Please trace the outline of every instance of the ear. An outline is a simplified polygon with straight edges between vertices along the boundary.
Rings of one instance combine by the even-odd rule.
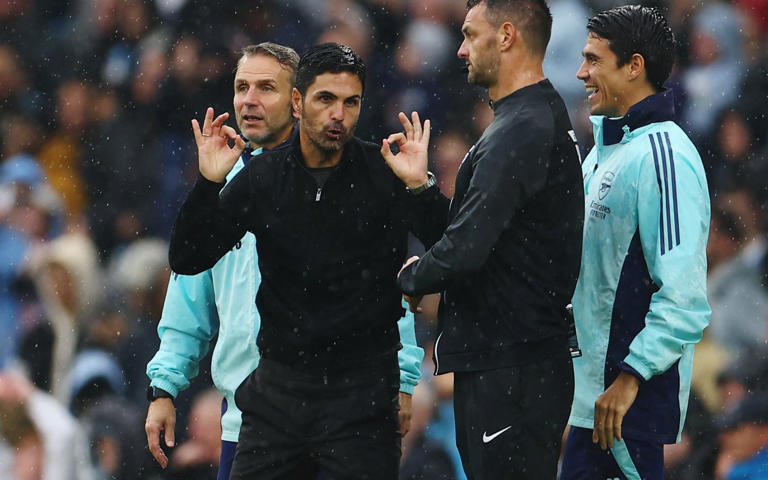
[[[499,51],[506,51],[510,49],[517,40],[518,31],[514,25],[510,22],[504,22],[499,28],[497,33],[498,45]]]
[[[635,52],[631,57],[627,63],[627,70],[628,80],[633,81],[645,78],[647,73],[645,69],[644,58],[643,56]]]
[[[302,95],[295,86],[292,90],[291,96],[292,110],[292,114],[295,119],[300,119],[302,111]]]

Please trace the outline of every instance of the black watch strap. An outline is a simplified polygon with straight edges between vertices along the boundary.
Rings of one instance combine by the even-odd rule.
[[[158,387],[154,386],[149,386],[147,389],[147,399],[149,403],[159,398],[169,398],[173,401],[173,395],[166,391]]]

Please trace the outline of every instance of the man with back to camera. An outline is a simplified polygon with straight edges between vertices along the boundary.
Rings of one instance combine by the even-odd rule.
[[[657,10],[638,6],[625,6],[602,12],[587,21],[588,35],[577,77],[585,83],[596,144],[583,164],[586,216],[580,277],[572,301],[578,337],[585,355],[574,360],[576,386],[561,476],[562,480],[620,478],[663,479],[663,444],[678,442],[687,409],[694,345],[701,337],[710,313],[706,296],[706,248],[710,216],[709,198],[705,174],[697,150],[673,119],[673,93],[663,88],[674,61],[674,37],[665,19]]]
[[[436,374],[454,372],[454,402],[458,447],[469,479],[532,478],[555,478],[561,441],[573,394],[573,374],[568,341],[570,321],[566,309],[578,277],[583,223],[583,199],[578,152],[565,105],[543,73],[542,64],[551,29],[551,16],[544,0],[470,0],[462,31],[464,40],[457,54],[467,63],[468,81],[488,88],[495,119],[465,157],[456,179],[456,192],[448,213],[449,225],[438,242],[419,259],[412,257],[399,275],[399,284],[414,309],[424,294],[443,292],[439,313],[440,323],[434,349]],[[391,161],[394,170],[427,169],[425,164]]]
[[[224,397],[222,408],[222,447],[219,465],[219,480],[228,479],[235,452],[241,421],[241,414],[234,401],[235,390],[258,364],[259,354],[256,344],[256,334],[259,329],[259,315],[254,301],[243,301],[255,291],[260,281],[254,235],[248,232],[213,268],[193,276],[172,275],[158,331],[161,339],[159,351],[147,366],[147,373],[151,380],[148,396],[150,401],[145,428],[151,453],[164,468],[169,461],[160,447],[160,432],[165,431],[166,446],[173,446],[176,418],[173,400],[197,374],[199,362],[205,355],[214,336],[218,335],[212,359],[212,378]],[[291,113],[291,92],[299,57],[292,48],[271,43],[247,46],[242,50],[234,80],[234,110],[240,133],[249,140],[249,145],[227,176],[229,181],[244,167],[245,162],[265,151],[285,145],[294,129],[295,121]],[[423,351],[416,345],[412,312],[408,312],[398,323],[403,347],[397,352],[400,369],[400,424],[403,435],[408,429],[410,410],[410,396],[420,376],[419,369]]]
[[[210,267],[249,230],[256,235],[262,281],[256,296],[262,323],[257,341],[262,361],[236,392],[236,401],[244,416],[231,479],[314,478],[321,472],[335,479],[397,478],[400,443],[396,414],[398,375],[395,356],[399,341],[395,323],[403,312],[394,277],[403,260],[413,217],[435,218],[446,202],[423,171],[401,182],[385,164],[376,146],[352,137],[359,116],[364,87],[365,66],[359,56],[347,46],[324,44],[310,48],[299,60],[292,97],[293,114],[300,119],[298,136],[286,147],[262,154],[258,162],[250,162],[218,195],[225,178],[245,144],[225,122],[227,116],[208,113],[202,127],[192,120],[198,145],[201,176],[182,207],[171,235],[170,266],[178,273],[193,274]],[[398,143],[403,155],[426,158],[430,121],[422,126],[415,113],[412,124],[405,116],[400,117],[409,134]],[[426,245],[431,244],[429,234],[435,227],[418,222],[413,230]]]

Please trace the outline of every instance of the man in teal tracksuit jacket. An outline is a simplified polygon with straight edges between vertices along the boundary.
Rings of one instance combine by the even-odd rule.
[[[577,76],[585,82],[594,130],[595,146],[582,164],[586,205],[581,270],[572,302],[578,339],[584,356],[574,359],[575,393],[569,422],[571,426],[560,479],[663,479],[663,444],[678,442],[687,410],[694,349],[708,323],[710,312],[706,296],[706,251],[710,214],[708,189],[700,156],[688,137],[674,121],[673,97],[662,85],[668,76],[674,59],[674,40],[664,18],[654,9],[631,6],[606,11],[590,19],[583,63]]]
[[[151,400],[159,399],[157,406],[151,406],[146,422],[154,424],[147,432],[151,450],[162,466],[167,466],[167,459],[159,448],[159,430],[164,428],[166,441],[173,441],[175,416],[171,402],[197,374],[199,363],[208,351],[211,340],[218,334],[212,357],[212,376],[215,385],[224,396],[222,408],[222,450],[219,471],[219,479],[228,478],[241,424],[241,413],[234,401],[235,390],[258,365],[259,357],[256,340],[260,325],[260,319],[252,293],[257,291],[260,282],[255,236],[249,233],[212,268],[197,275],[187,276],[172,274],[158,331],[161,341],[160,349],[147,366],[147,374],[151,380],[149,394]],[[247,101],[238,102],[238,78],[246,75],[236,75],[235,108],[239,113],[245,104],[264,104],[261,108],[246,112],[245,122],[238,116],[238,125],[242,133],[251,139],[252,145],[259,141],[259,136],[250,132],[248,114],[279,117],[271,109],[282,109],[280,99],[270,100],[267,86],[282,94],[280,88],[285,86],[287,115],[282,116],[290,123],[275,121],[265,124],[267,140],[259,144],[276,148],[291,135],[290,95],[291,75],[283,75],[282,67],[295,67],[290,58],[292,50],[270,43],[244,49],[238,71],[247,74],[252,69],[260,75],[259,81],[264,81],[261,65],[252,62],[267,62],[265,67],[276,67],[274,78],[265,84],[257,84],[242,96],[250,96]],[[410,414],[409,399],[419,378],[423,350],[416,345],[413,314],[409,313],[398,322],[402,348],[398,353],[401,376],[401,416]],[[247,149],[227,176],[227,183],[244,167],[246,161],[256,161],[262,149]],[[401,428],[407,429],[406,418],[401,418]]]

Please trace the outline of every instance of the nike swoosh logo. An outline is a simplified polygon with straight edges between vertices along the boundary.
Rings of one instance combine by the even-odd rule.
[[[511,428],[511,425],[507,427],[496,432],[491,435],[487,435],[486,431],[483,434],[483,438],[482,436],[483,443],[488,443],[490,442],[503,433]]]

